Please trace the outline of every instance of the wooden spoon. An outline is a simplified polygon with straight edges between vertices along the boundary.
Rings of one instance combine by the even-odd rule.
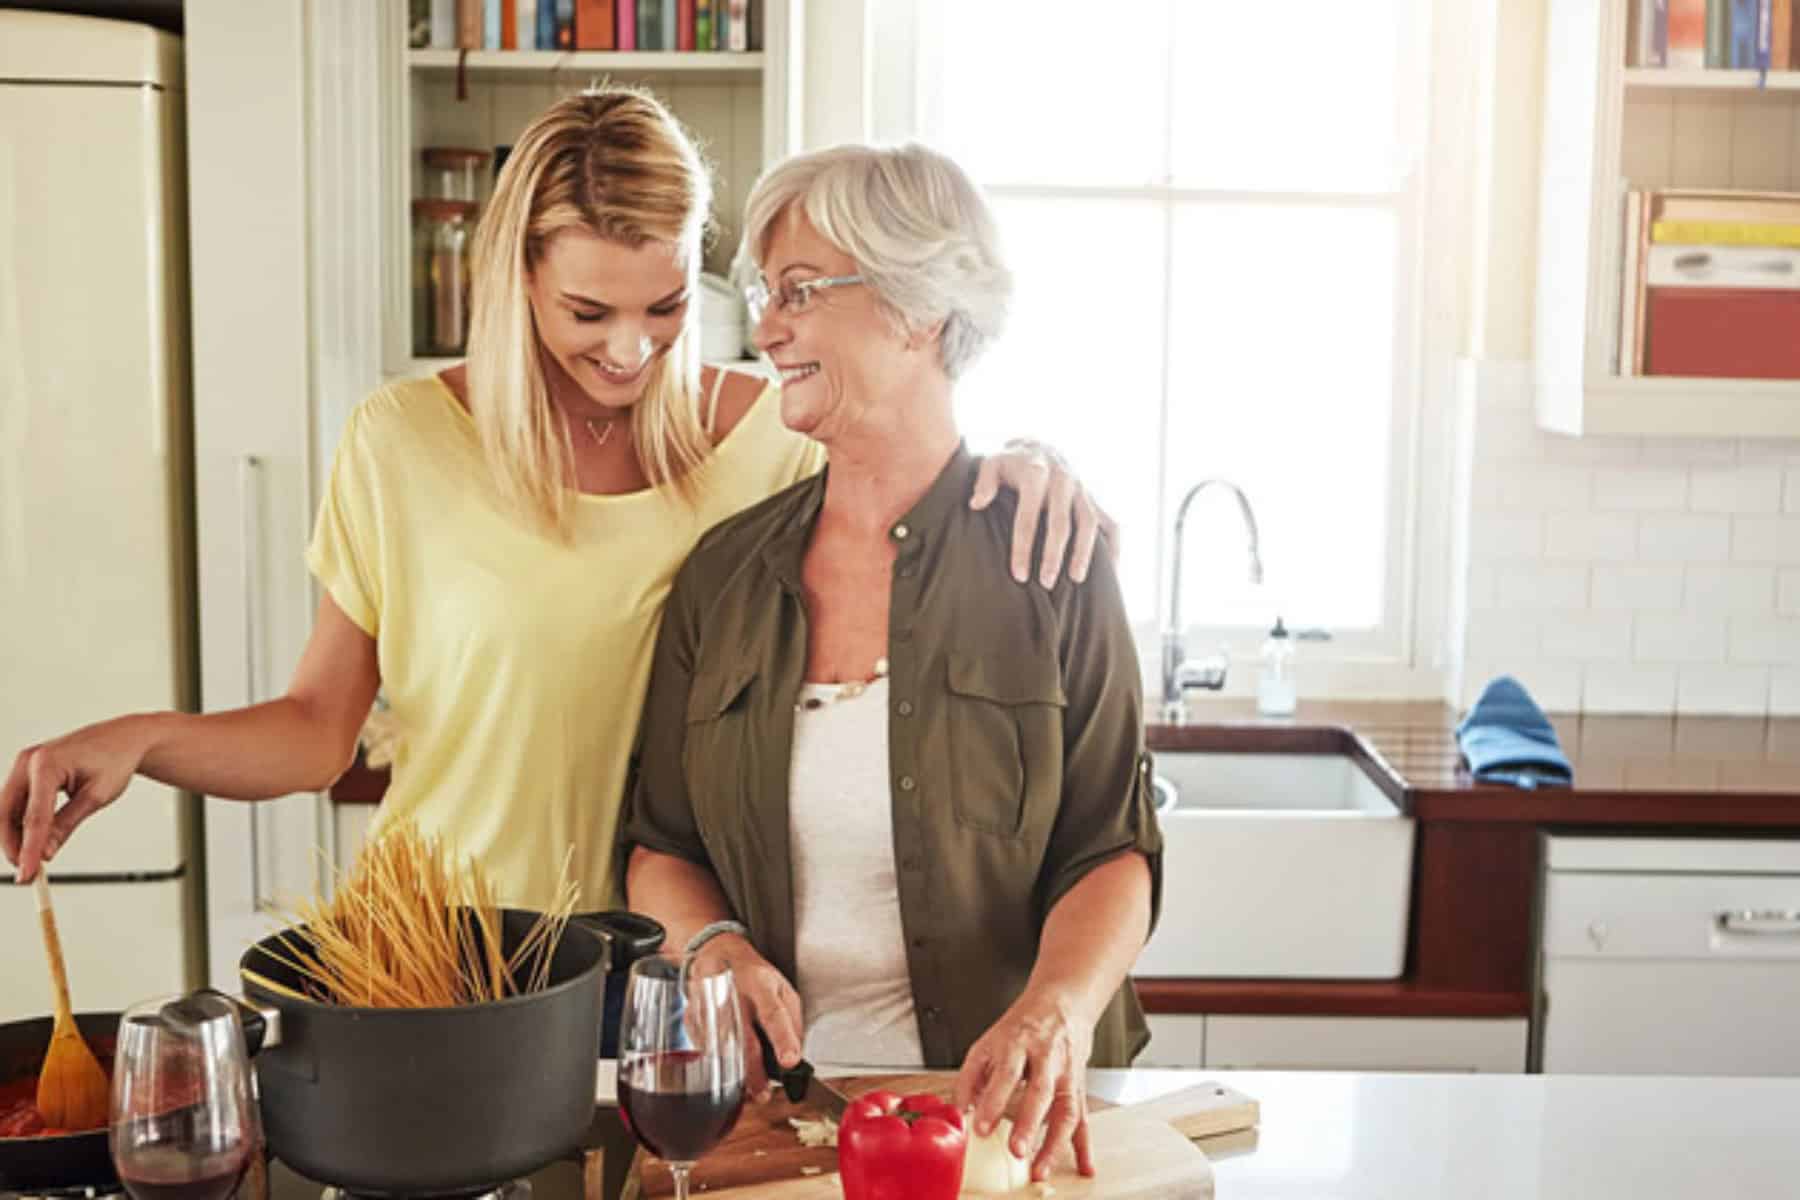
[[[105,1127],[109,1117],[109,1086],[107,1076],[76,1025],[71,1006],[65,965],[45,873],[40,867],[34,885],[56,1006],[52,1037],[40,1072],[35,1105],[48,1127],[70,1131],[83,1131]]]

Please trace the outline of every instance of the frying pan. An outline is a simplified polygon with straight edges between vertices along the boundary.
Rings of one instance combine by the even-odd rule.
[[[107,1129],[45,1137],[0,1138],[0,1192],[38,1192],[56,1189],[88,1187],[117,1190],[117,1178],[109,1154]],[[55,1022],[49,1016],[0,1024],[0,1082],[37,1077]],[[90,1046],[110,1047],[116,1037],[120,1012],[78,1014],[75,1021]],[[101,1055],[103,1062],[110,1062],[110,1051]]]

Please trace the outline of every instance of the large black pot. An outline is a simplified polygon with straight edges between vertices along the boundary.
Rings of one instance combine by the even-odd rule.
[[[300,1001],[245,980],[249,999],[280,1011],[280,1041],[255,1057],[265,1133],[272,1154],[311,1179],[366,1195],[450,1195],[487,1190],[576,1151],[590,1124],[595,1102],[596,1050],[607,949],[599,937],[572,923],[554,953],[546,990],[499,1002],[438,1009],[372,1009]],[[286,932],[257,942],[241,959],[242,969],[298,991],[303,983],[284,962]],[[510,955],[538,914],[509,910],[503,914],[504,953]]]
[[[0,1192],[34,1193],[88,1187],[101,1191],[117,1190],[117,1177],[109,1153],[107,1129],[48,1137],[0,1138]],[[51,1036],[54,1019],[45,1017],[0,1024],[0,1082],[37,1077]],[[85,1013],[76,1015],[76,1022],[87,1042],[109,1063],[120,1018],[120,1013]]]

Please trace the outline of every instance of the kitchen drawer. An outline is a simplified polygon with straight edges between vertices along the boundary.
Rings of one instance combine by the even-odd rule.
[[[1520,1073],[1526,1066],[1528,1023],[1524,1018],[1329,1017],[1210,1015],[1206,1017],[1204,1066],[1215,1069],[1293,1069]]]

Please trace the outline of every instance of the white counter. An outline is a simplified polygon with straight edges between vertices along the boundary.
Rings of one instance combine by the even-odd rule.
[[[1091,1094],[1119,1103],[1146,1100],[1211,1078],[1261,1102],[1261,1125],[1255,1135],[1210,1148],[1219,1200],[1263,1200],[1274,1197],[1319,1200],[1660,1200],[1800,1198],[1800,1078],[1696,1078],[1193,1071],[1090,1071]]]

